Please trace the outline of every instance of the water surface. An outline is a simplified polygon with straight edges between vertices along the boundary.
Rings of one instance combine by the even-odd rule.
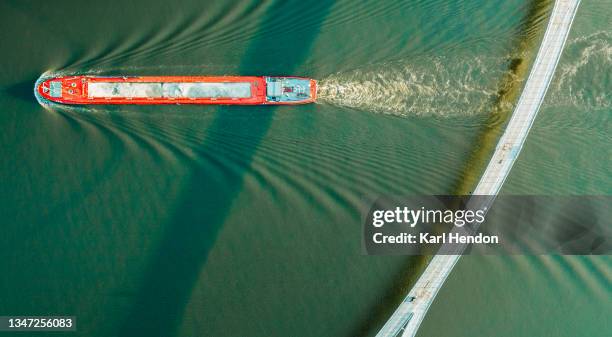
[[[527,51],[516,50],[531,3],[527,1],[339,1],[316,2],[186,1],[179,6],[168,2],[45,2],[34,5],[15,0],[0,3],[0,39],[5,49],[0,76],[0,206],[3,232],[0,238],[0,315],[77,314],[80,336],[371,336],[409,288],[423,264],[407,257],[371,257],[362,255],[360,243],[360,211],[364,195],[451,193],[495,108],[501,82],[507,77],[513,59]],[[610,329],[602,313],[610,312],[610,258],[525,257],[521,258],[466,258],[460,262],[424,323],[421,335],[473,335],[501,329],[508,335],[593,335]],[[545,194],[610,194],[609,154],[610,74],[610,34],[606,20],[612,7],[608,2],[583,3],[545,105],[503,192]],[[322,80],[321,104],[296,107],[225,107],[197,106],[64,108],[39,106],[32,94],[33,82],[43,74],[89,74],[163,75],[177,74],[302,75]],[[528,304],[512,290],[530,289]],[[464,286],[475,282],[482,288],[476,295]],[[579,314],[568,309],[579,305]]]

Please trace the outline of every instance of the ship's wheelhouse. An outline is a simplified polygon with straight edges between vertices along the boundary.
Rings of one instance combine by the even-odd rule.
[[[311,82],[309,79],[280,77],[266,77],[266,100],[269,102],[275,102],[280,103],[284,102],[288,103],[292,103],[309,100],[311,99]]]

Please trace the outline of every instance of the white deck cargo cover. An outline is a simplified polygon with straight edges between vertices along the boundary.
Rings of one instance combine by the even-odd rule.
[[[208,82],[181,83],[129,82],[119,82],[115,83],[103,82],[92,82],[88,84],[88,97],[95,98],[104,98],[108,97],[113,98],[125,97],[138,98],[245,98],[251,97],[251,83],[247,82],[216,83]]]

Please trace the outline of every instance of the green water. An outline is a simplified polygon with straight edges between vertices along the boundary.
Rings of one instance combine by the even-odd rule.
[[[535,50],[518,51],[525,25],[529,1],[287,1],[256,2],[244,1],[118,2],[28,2],[6,0],[0,3],[0,40],[3,47],[0,77],[0,218],[0,315],[78,315],[78,336],[371,336],[405,293],[422,265],[415,258],[362,256],[360,239],[362,199],[377,194],[450,194],[477,143],[479,133],[495,108],[500,82],[507,77],[512,59]],[[527,335],[538,336],[608,336],[610,332],[612,261],[609,257],[463,257],[422,324],[421,336]],[[610,77],[612,34],[609,25],[611,1],[583,2],[546,102],[503,192],[533,194],[610,194],[610,126],[612,81]],[[79,108],[41,107],[32,95],[34,81],[44,72],[145,75],[195,74],[302,75],[321,80],[321,103],[296,107],[109,107]],[[528,34],[540,36],[547,13],[528,23]]]

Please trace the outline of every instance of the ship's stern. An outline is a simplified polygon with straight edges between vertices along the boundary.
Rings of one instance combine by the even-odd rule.
[[[317,82],[313,79],[297,77],[265,77],[266,85],[266,104],[286,105],[293,104],[303,104],[315,102],[317,91]]]

